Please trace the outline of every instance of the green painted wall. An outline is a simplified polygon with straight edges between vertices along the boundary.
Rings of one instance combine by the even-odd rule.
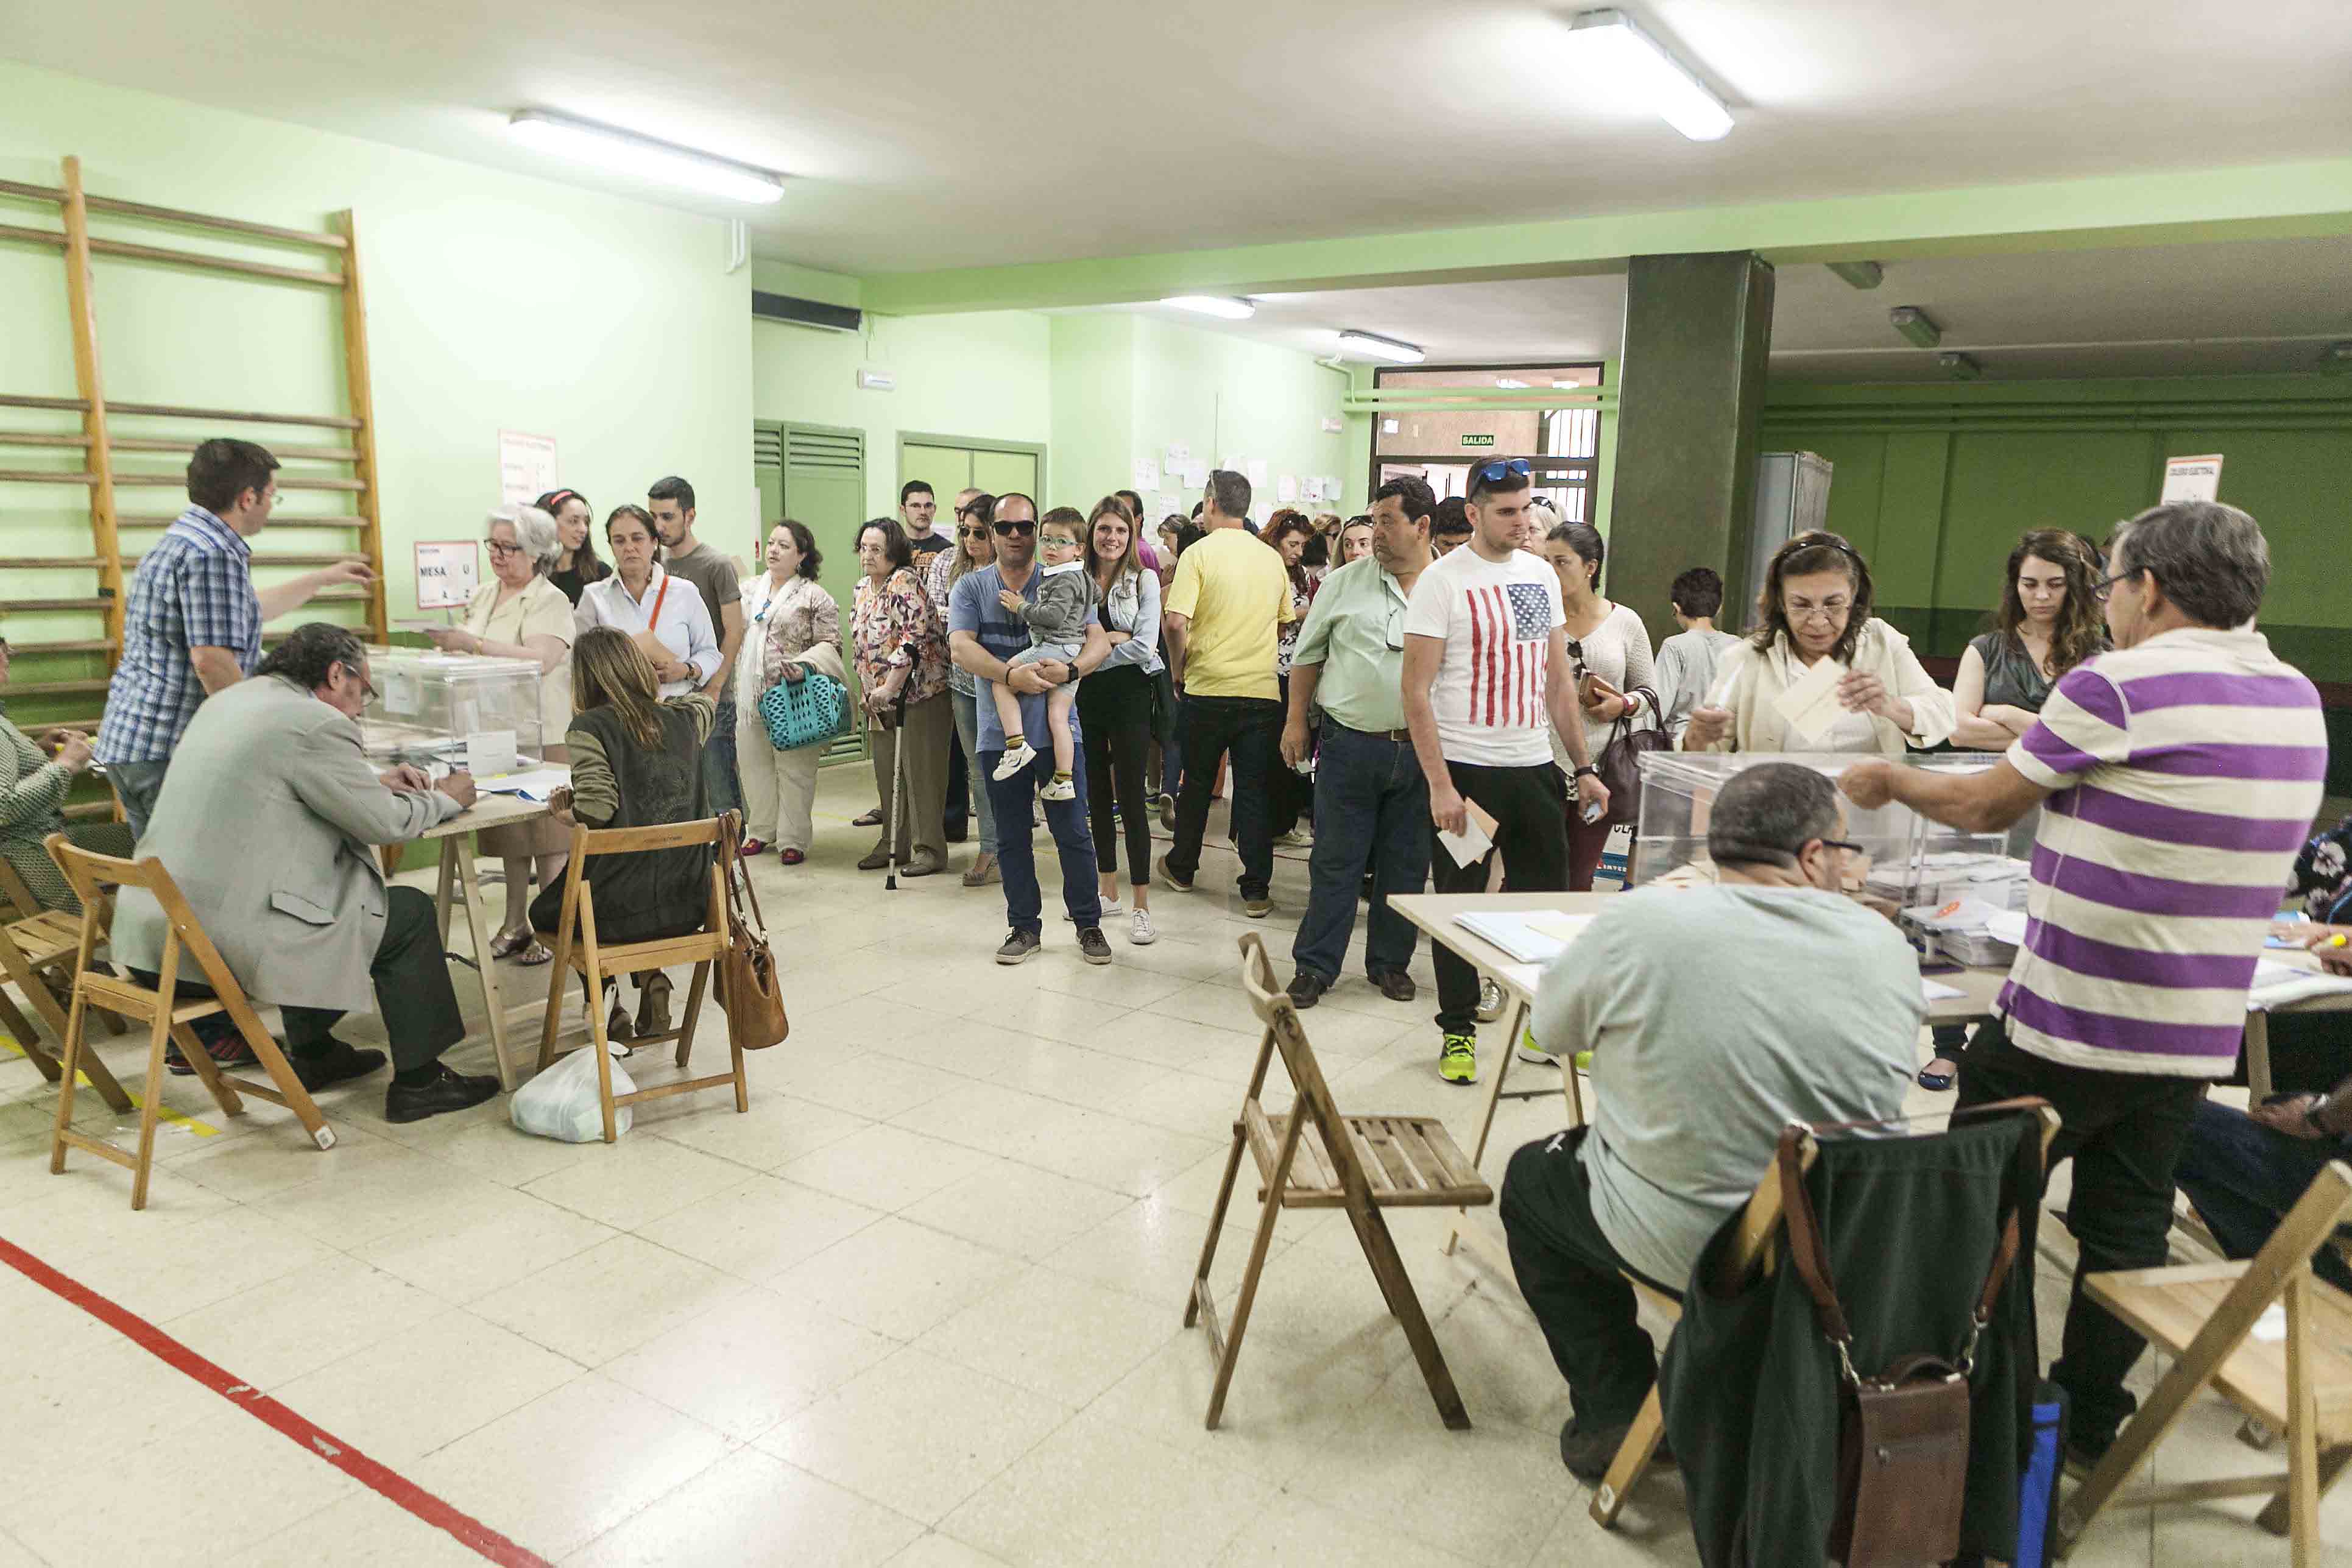
[[[1051,473],[1052,502],[1088,509],[1103,495],[1130,485],[1135,422],[1139,316],[1123,313],[1058,314],[1049,318],[1055,443]]]
[[[1829,521],[1870,559],[1886,614],[1935,653],[1957,654],[1998,599],[2000,567],[2020,532],[2033,527],[2062,527],[2101,539],[2114,522],[2155,502],[2166,457],[2219,451],[2225,458],[2220,497],[2261,520],[2272,548],[2273,574],[2262,620],[2278,650],[2319,680],[2352,681],[2352,602],[2340,590],[2343,542],[2352,535],[2352,383],[2315,375],[2068,382],[1933,387],[1780,385],[1770,389],[1765,416],[1766,448],[1814,450],[1835,463]]]
[[[1265,482],[1253,498],[1252,516],[1262,521],[1281,504],[1278,480],[1286,474],[1300,481],[1300,510],[1361,510],[1365,503],[1363,469],[1349,472],[1349,445],[1345,430],[1326,433],[1321,421],[1338,416],[1348,377],[1296,351],[1146,317],[1134,318],[1132,458],[1163,459],[1169,443],[1187,444],[1196,459],[1214,468],[1230,457],[1266,462]],[[1311,504],[1304,500],[1304,481],[1318,475],[1340,479],[1344,488],[1341,502]],[[1185,491],[1184,511],[1198,496]],[[1163,479],[1162,494],[1179,489]]]
[[[499,501],[497,434],[502,426],[555,437],[563,481],[608,509],[672,470],[695,480],[707,522],[756,515],[751,475],[751,343],[743,329],[751,276],[724,271],[725,226],[705,217],[0,61],[0,178],[54,186],[63,154],[79,154],[89,192],[314,230],[330,211],[353,207],[361,230],[392,615],[414,616],[413,542],[479,537],[484,511]],[[343,413],[339,304],[333,293],[100,258],[95,288],[106,388],[114,399],[304,413]],[[0,240],[0,392],[73,395],[59,251]],[[9,555],[88,553],[87,515],[79,488],[0,486],[0,520]],[[342,510],[307,497],[289,503],[259,550],[324,551],[354,537],[295,528],[298,512]],[[0,598],[89,595],[90,574],[13,570]],[[94,616],[23,615],[6,628],[19,642],[93,637]],[[181,249],[215,247],[198,234],[101,222],[99,231]],[[184,493],[145,486],[125,496],[124,511],[177,511]],[[17,661],[18,683],[103,672],[47,658]],[[56,227],[56,209],[0,199],[0,224]],[[12,430],[72,429],[74,417],[6,411]],[[68,717],[98,709],[94,695],[64,710],[26,701],[19,717]],[[144,453],[119,458],[121,468],[177,468],[173,458]],[[224,432],[330,445],[326,431],[299,438],[245,426]],[[259,247],[236,253],[287,265],[305,253]],[[0,467],[59,466],[11,447]]]
[[[1047,317],[1026,311],[916,318],[867,317],[864,332],[842,333],[768,321],[751,322],[752,410],[758,418],[815,423],[862,429],[866,435],[868,515],[893,516],[902,477],[898,470],[899,432],[1051,445],[1054,419]],[[860,390],[856,382],[860,366],[891,372],[897,385],[889,392]],[[1049,452],[1048,483],[1059,483]]]

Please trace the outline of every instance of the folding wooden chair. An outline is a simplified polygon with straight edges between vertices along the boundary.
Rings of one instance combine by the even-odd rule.
[[[78,917],[65,911],[43,910],[14,865],[0,856],[0,978],[16,985],[52,1032],[61,1049],[69,1023],[59,997],[72,995],[74,957],[79,946]],[[0,989],[0,1027],[5,1027],[47,1081],[58,1082],[61,1072],[58,1061],[39,1042],[38,1030]],[[131,1110],[131,1099],[94,1051],[85,1060],[82,1070],[110,1109],[120,1113]],[[122,1023],[110,1013],[99,1013],[100,1026],[114,1036],[122,1033]]]
[[[133,1171],[131,1207],[144,1208],[163,1081],[166,1040],[173,1040],[226,1115],[243,1114],[240,1091],[292,1110],[320,1151],[333,1147],[336,1138],[161,861],[149,857],[134,862],[81,850],[56,833],[44,841],[81,900],[72,1007],[66,1033],[50,1170],[63,1173],[68,1146],[79,1147]],[[137,1149],[132,1154],[70,1128],[77,1072],[100,1071],[95,1052],[85,1052],[88,1016],[98,1006],[149,1022],[149,1049]],[[106,892],[115,887],[141,887],[156,898],[168,925],[156,983],[152,988],[97,970],[92,953],[109,917]],[[188,1026],[192,1021],[226,1012],[272,1080],[271,1086],[223,1073]],[[214,994],[210,998],[178,1000],[176,990],[184,953],[193,957]]]
[[[1769,1276],[1777,1263],[1776,1243],[1784,1214],[1780,1165],[1769,1164],[1744,1209],[1734,1241],[1717,1260],[1709,1278],[1709,1289],[1720,1294],[1731,1294],[1758,1274]],[[1651,1465],[1664,1436],[1662,1399],[1654,1383],[1589,1506],[1589,1516],[1603,1529],[1613,1529],[1626,1496]],[[1624,1276],[1638,1296],[1670,1324],[1679,1324],[1683,1303],[1631,1274]],[[2044,1106],[2040,1110],[2043,1162],[2061,1123],[2054,1111]],[[1810,1173],[1818,1156],[1818,1144],[1808,1137],[1800,1153],[1800,1170]]]
[[[555,950],[537,1068],[541,1071],[552,1063],[567,973],[579,973],[586,991],[588,1020],[596,1063],[604,1142],[615,1142],[617,1107],[731,1084],[739,1114],[749,1111],[743,1050],[730,1038],[731,1067],[728,1072],[664,1083],[616,1098],[613,1092],[609,1045],[602,992],[605,977],[693,963],[688,997],[678,1026],[667,1032],[634,1037],[635,1047],[677,1040],[676,1065],[685,1069],[710,971],[728,945],[722,874],[718,849],[725,818],[715,818],[652,826],[596,830],[574,824],[558,932],[537,934]],[[598,937],[593,886],[584,877],[589,858],[671,849],[705,844],[713,846],[707,911],[701,931],[679,936],[605,946]]]
[[[2315,1279],[2309,1258],[2352,1214],[2352,1166],[2331,1161],[2256,1255],[2249,1260],[2092,1274],[2083,1281],[2087,1295],[2174,1359],[2173,1364],[2060,1514],[2059,1552],[2066,1554],[2169,1430],[2198,1391],[2209,1384],[2238,1408],[2284,1436],[2288,1469],[2244,1478],[2158,1485],[2125,1498],[2126,1505],[2240,1496],[2268,1496],[2258,1521],[2266,1531],[2288,1535],[2295,1568],[2321,1562],[2320,1500],[2352,1462],[2352,1300]],[[2284,1297],[2284,1336],[2257,1330],[2266,1310]]]
[[[1261,939],[1253,932],[1241,938],[1243,985],[1265,1027],[1186,1309],[1185,1326],[1202,1323],[1218,1364],[1205,1424],[1213,1430],[1219,1420],[1279,1211],[1290,1207],[1344,1207],[1385,1300],[1402,1324],[1439,1412],[1449,1428],[1467,1428],[1471,1424],[1380,1210],[1391,1206],[1461,1207],[1492,1203],[1494,1194],[1435,1117],[1340,1115],[1290,1000],[1278,987]],[[1259,1174],[1261,1212],[1230,1331],[1221,1329],[1210,1283],[1212,1265],[1244,1147],[1255,1160]],[[1267,1117],[1260,1103],[1261,1090],[1277,1047],[1297,1094],[1292,1114]]]

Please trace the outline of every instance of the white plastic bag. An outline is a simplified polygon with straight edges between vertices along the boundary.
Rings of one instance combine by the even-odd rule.
[[[574,1142],[601,1142],[604,1129],[593,1044],[571,1052],[518,1089],[510,1098],[510,1121],[523,1132]],[[616,1058],[611,1066],[612,1089],[615,1098],[635,1092],[635,1087]],[[615,1114],[615,1134],[628,1133],[633,1122],[633,1106],[619,1106]]]

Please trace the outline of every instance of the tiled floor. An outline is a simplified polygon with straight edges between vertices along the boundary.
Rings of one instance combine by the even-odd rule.
[[[359,1448],[551,1562],[623,1563],[1605,1564],[1696,1561],[1675,1479],[1645,1481],[1613,1536],[1596,1531],[1555,1452],[1566,1393],[1508,1279],[1440,1251],[1441,1221],[1408,1211],[1392,1223],[1477,1426],[1446,1433],[1339,1215],[1289,1215],[1280,1230],[1221,1430],[1202,1429],[1212,1365],[1181,1312],[1256,1037],[1236,980],[1236,936],[1265,931],[1283,973],[1306,879],[1301,855],[1279,862],[1273,921],[1249,922],[1226,895],[1231,857],[1212,853],[1195,894],[1154,897],[1162,941],[1139,950],[1112,927],[1113,967],[1083,966],[1066,923],[1048,915],[1045,953],[1024,968],[1000,969],[1001,890],[855,873],[870,779],[851,769],[825,775],[813,864],[760,870],[793,1013],[793,1038],[751,1061],[752,1110],[738,1116],[723,1093],[659,1101],[616,1147],[559,1145],[513,1131],[504,1104],[400,1129],[381,1121],[381,1083],[327,1097],[341,1144],[320,1154],[267,1106],[231,1122],[179,1079],[148,1211],[129,1211],[126,1173],[86,1155],[52,1179],[43,1131],[55,1098],[19,1058],[0,1058],[0,1235],[146,1318]],[[0,1415],[12,1473],[0,1496],[0,1564],[459,1563],[481,1560],[20,1276],[0,1268]],[[1307,1021],[1343,1107],[1442,1114],[1467,1147],[1479,1096],[1435,1079],[1429,1004],[1392,1005],[1351,976]],[[2073,1560],[2083,1566],[2285,1562],[2241,1504],[2113,1511]],[[2168,1476],[2255,1468],[2221,1405],[2203,1402],[2157,1460]],[[1507,1104],[1488,1168],[1562,1118],[1549,1100]],[[1217,1266],[1230,1291],[1249,1238],[1231,1230]],[[2053,1337],[2064,1279],[2045,1258],[2042,1297]],[[2336,1501],[2328,1533],[2352,1546],[2352,1502]],[[518,996],[546,973],[509,971]],[[87,1125],[116,1122],[88,1095]]]

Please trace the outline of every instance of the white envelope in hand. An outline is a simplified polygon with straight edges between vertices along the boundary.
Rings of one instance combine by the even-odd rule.
[[[1790,736],[1800,742],[1820,741],[1846,711],[1836,697],[1837,685],[1849,671],[1843,663],[1825,658],[1813,664],[1801,679],[1787,688],[1774,702],[1775,710],[1786,722]]]

